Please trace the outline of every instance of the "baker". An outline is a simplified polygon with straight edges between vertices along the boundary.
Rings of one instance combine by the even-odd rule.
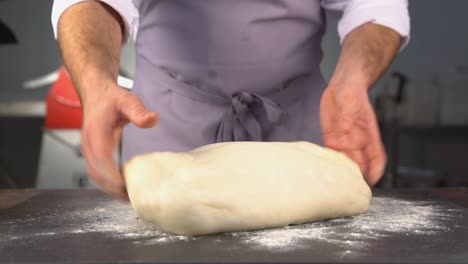
[[[185,151],[208,143],[231,141],[311,141],[341,151],[358,164],[368,184],[374,185],[382,175],[386,160],[385,150],[381,141],[375,115],[367,95],[368,91],[384,72],[398,52],[408,42],[409,32],[408,0],[329,0],[301,1],[297,0],[273,1],[192,1],[106,0],[100,1],[54,0],[52,21],[64,63],[81,98],[84,116],[81,138],[82,149],[90,175],[104,190],[118,197],[126,198],[125,184],[118,167],[113,160],[113,153],[122,136],[122,161],[139,154],[156,151]],[[325,8],[341,15],[338,25],[338,31],[342,44],[339,59],[328,85],[321,75],[319,65],[322,58],[321,41],[326,27]],[[121,45],[130,38],[136,43],[136,73],[131,93],[117,85]]]

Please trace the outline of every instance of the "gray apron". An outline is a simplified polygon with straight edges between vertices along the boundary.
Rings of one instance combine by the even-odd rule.
[[[135,155],[156,151],[186,151],[196,147],[216,142],[235,141],[291,141],[304,140],[321,144],[319,120],[319,100],[325,86],[319,67],[322,58],[321,41],[325,26],[324,13],[319,0],[259,1],[247,0],[161,1],[133,0],[140,13],[140,24],[136,43],[137,63],[133,92],[140,98],[148,109],[160,114],[160,123],[152,129],[140,129],[131,124],[125,127],[123,133],[122,158],[124,162]]]

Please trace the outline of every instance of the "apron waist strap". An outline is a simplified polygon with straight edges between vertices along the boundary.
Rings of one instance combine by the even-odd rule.
[[[225,96],[215,92],[210,92],[190,85],[177,80],[162,70],[152,65],[154,73],[152,77],[158,81],[164,83],[167,88],[173,92],[182,96],[190,98],[196,101],[212,104],[224,105],[226,109],[217,127],[215,138],[215,142],[246,141],[263,141],[272,126],[278,125],[288,116],[285,108],[303,98],[307,93],[309,89],[314,89],[312,84],[314,80],[321,79],[320,70],[311,70],[310,73],[297,76],[277,86],[272,88],[268,94],[261,94],[248,91],[237,91],[230,96]]]

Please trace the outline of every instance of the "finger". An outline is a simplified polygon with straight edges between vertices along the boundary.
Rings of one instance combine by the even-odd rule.
[[[102,173],[102,171],[97,168],[97,164],[96,159],[89,147],[88,141],[86,136],[83,136],[81,140],[82,150],[86,162],[86,166],[90,175],[93,180],[98,186],[100,189],[118,198],[122,197],[121,193],[114,191],[113,187],[109,184],[109,180],[107,179],[106,174]]]
[[[369,172],[366,179],[369,184],[372,185],[376,184],[383,174],[384,172],[386,161],[386,156],[384,147],[381,140],[379,128],[376,119],[375,115],[371,107],[369,106],[370,110],[369,114],[371,117],[368,127],[369,143],[365,150],[366,159],[369,161]]]
[[[369,164],[364,152],[361,150],[355,150],[357,151],[353,151],[345,152],[345,156],[346,155],[351,159],[358,165],[363,176],[365,178],[368,173],[369,165]]]
[[[354,127],[354,129],[348,133],[339,135],[339,134],[332,135],[328,135],[324,141],[326,145],[334,149],[338,149],[344,151],[351,151],[362,150],[366,147],[369,140],[367,133],[367,131],[364,131],[358,127]]]
[[[121,176],[114,161],[113,156],[114,151],[117,145],[116,137],[117,135],[112,123],[113,117],[105,119],[103,124],[92,126],[87,130],[87,145],[89,161],[96,174],[96,179],[101,187],[107,192],[119,198],[125,197],[125,185]]]
[[[85,160],[85,162],[87,169],[88,173],[94,182],[96,182],[99,186],[101,185],[101,181],[100,176],[95,168],[93,160],[89,152],[89,149],[86,138],[82,133],[81,140],[81,151]]]
[[[122,199],[123,200],[129,201],[128,194],[126,188],[125,180],[122,175],[123,175],[121,168],[120,170],[120,165],[118,165],[117,168],[118,172],[124,183],[124,190],[120,192],[119,193],[118,198]],[[115,146],[119,146],[119,145],[121,141],[122,131],[122,127],[120,127],[114,130],[114,141]]]
[[[339,114],[339,117],[336,125],[338,130],[347,133],[355,126],[355,124],[357,117],[355,113],[353,112],[346,112],[344,111]]]
[[[100,189],[120,199],[124,200],[128,199],[126,193],[119,192],[115,190],[112,186],[110,186],[106,177],[100,173],[96,167],[95,159],[90,150],[87,138],[86,136],[82,136],[81,143],[81,150],[85,159],[86,163],[87,170],[90,176]]]
[[[130,93],[125,96],[123,96],[119,104],[120,111],[122,112],[126,119],[131,122],[135,125],[141,128],[149,128],[154,127],[157,123],[159,119],[157,113],[148,111],[138,97]]]
[[[380,179],[384,172],[386,163],[386,156],[384,148],[382,144],[377,142],[372,144],[367,147],[365,151],[366,157],[369,161],[369,172],[366,178],[367,182],[371,185],[376,184]]]

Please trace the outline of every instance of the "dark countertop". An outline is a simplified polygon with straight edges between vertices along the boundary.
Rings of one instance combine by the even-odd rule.
[[[303,263],[334,263],[338,262],[353,263],[468,263],[468,188],[455,188],[427,189],[416,190],[400,189],[387,191],[376,190],[368,213],[358,216],[261,231],[230,233],[199,237],[185,237],[168,234],[142,222],[135,216],[129,204],[116,201],[96,190],[0,190],[0,262],[18,263],[27,262],[107,263],[111,262],[132,263],[220,263],[282,263],[286,262]]]

